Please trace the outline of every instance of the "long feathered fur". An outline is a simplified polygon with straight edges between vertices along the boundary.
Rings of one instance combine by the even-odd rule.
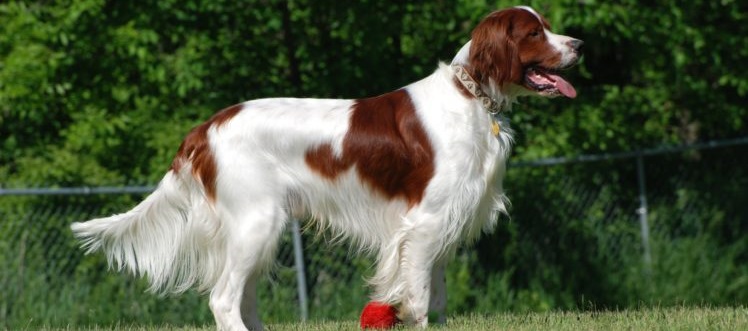
[[[118,270],[126,270],[137,276],[146,276],[149,282],[151,291],[159,293],[181,293],[197,283],[199,289],[203,291],[211,289],[215,284],[224,264],[226,254],[222,244],[225,238],[220,232],[220,225],[204,197],[195,190],[197,183],[191,178],[180,178],[170,171],[162,180],[155,191],[130,211],[108,217],[96,219],[83,223],[73,223],[71,227],[75,235],[81,242],[87,253],[101,251],[105,253],[110,266]]]

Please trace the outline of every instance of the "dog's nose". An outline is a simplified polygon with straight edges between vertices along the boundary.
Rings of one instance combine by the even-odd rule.
[[[575,39],[573,39],[569,41],[568,40],[567,45],[577,52],[580,52],[583,44],[585,43],[581,40]]]

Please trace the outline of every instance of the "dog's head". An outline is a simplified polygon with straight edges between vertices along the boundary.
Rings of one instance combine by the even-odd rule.
[[[515,91],[511,94],[535,94],[548,97],[563,95],[572,98],[576,96],[576,91],[572,85],[558,75],[558,71],[575,65],[581,57],[580,49],[583,42],[577,39],[552,33],[548,21],[531,8],[522,6],[494,12],[485,17],[473,30],[469,47],[469,53],[466,57],[467,70],[477,81],[486,86],[496,87],[504,92]]]

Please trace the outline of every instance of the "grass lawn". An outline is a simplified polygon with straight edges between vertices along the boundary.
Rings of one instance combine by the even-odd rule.
[[[471,315],[453,316],[445,326],[431,326],[432,330],[566,330],[570,331],[587,330],[748,330],[748,307],[699,308],[695,307],[677,307],[675,308],[645,308],[634,310],[588,312],[503,313],[488,315]],[[314,330],[319,331],[358,330],[357,321],[313,321],[305,323],[269,324],[266,329],[274,331],[295,330]],[[212,325],[200,327],[152,326],[138,326],[120,325],[111,327],[28,328],[35,330],[104,330],[143,331],[180,330],[189,331],[204,331],[216,329]],[[413,329],[401,327],[397,329]]]

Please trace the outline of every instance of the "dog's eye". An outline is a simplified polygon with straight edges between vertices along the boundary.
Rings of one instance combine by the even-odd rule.
[[[538,37],[540,34],[541,33],[537,30],[533,30],[530,34],[530,37]]]

